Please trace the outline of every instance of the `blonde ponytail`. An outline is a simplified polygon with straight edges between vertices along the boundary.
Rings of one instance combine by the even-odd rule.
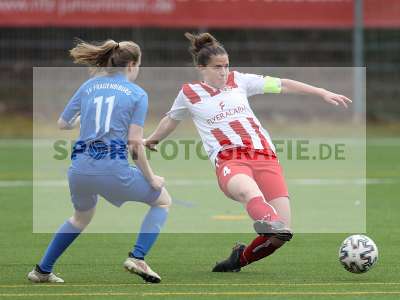
[[[85,65],[92,67],[106,68],[112,68],[125,67],[128,63],[132,61],[136,64],[139,60],[141,55],[140,47],[135,43],[131,41],[116,42],[116,41],[110,39],[100,43],[89,43],[79,39],[77,39],[77,45],[69,51],[74,63]]]

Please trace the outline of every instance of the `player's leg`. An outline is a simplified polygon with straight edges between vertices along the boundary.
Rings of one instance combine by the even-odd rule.
[[[284,244],[282,238],[286,239],[286,236],[292,236],[286,224],[283,220],[287,218],[287,214],[281,218],[279,211],[265,199],[264,194],[260,189],[258,183],[253,179],[254,174],[251,167],[244,164],[235,165],[233,164],[227,164],[222,168],[225,168],[225,172],[217,172],[220,186],[226,195],[242,203],[245,207],[250,217],[254,220],[256,225],[260,221],[262,226],[268,225],[261,228],[265,231],[261,235],[255,238],[247,247],[243,244],[236,245],[228,259],[219,263],[214,267],[213,272],[239,271],[241,267],[268,256]]]
[[[282,239],[286,239],[286,235],[288,231],[274,207],[267,201],[258,183],[254,178],[254,174],[251,165],[241,162],[226,163],[219,172],[217,170],[219,184],[224,193],[233,199],[243,204],[249,216],[255,221],[254,226],[257,233],[268,236],[276,236]]]
[[[55,234],[40,262],[28,275],[28,279],[33,282],[65,282],[60,278],[56,277],[52,272],[54,265],[58,259],[64,252],[74,241],[86,227],[90,222],[95,212],[95,208],[97,201],[97,196],[91,192],[92,181],[96,179],[93,176],[89,177],[83,175],[69,174],[69,182],[71,194],[71,198],[75,209],[73,216],[66,220],[59,228]]]
[[[109,188],[105,188],[100,193],[104,198],[115,205],[120,206],[125,202],[131,201],[138,202],[142,202],[149,205],[149,209],[142,222],[140,230],[134,248],[130,251],[130,255],[139,259],[143,259],[150,250],[157,238],[168,216],[169,208],[171,204],[171,198],[166,189],[156,190],[151,186],[139,168],[133,167],[121,171],[121,176],[113,176],[108,179]]]
[[[288,197],[278,197],[267,202],[274,207],[280,217],[280,220],[285,223],[285,225],[289,228],[291,228],[291,214],[290,201]]]
[[[67,220],[60,227],[54,236],[47,249],[44,256],[39,264],[40,270],[47,272],[51,272],[55,262],[75,239],[77,238],[90,222],[95,212],[95,207],[94,207],[86,211],[81,211],[75,210],[73,216]]]
[[[244,251],[242,257],[246,259],[248,264],[261,259],[270,255],[285,244],[292,236],[291,229],[291,218],[290,201],[289,201],[287,188],[279,162],[275,160],[257,161],[253,169],[257,183],[265,198],[269,205],[273,207],[279,217],[280,221],[284,223],[285,227],[289,230],[289,233],[280,238],[275,236],[271,237],[261,235],[248,245]]]
[[[65,221],[56,232],[39,264],[28,274],[28,279],[33,282],[39,283],[40,282],[49,282],[60,283],[65,282],[60,278],[56,276],[52,273],[54,265],[59,258],[87,226],[90,222],[95,212],[95,208],[92,208],[86,211],[75,211],[74,215],[69,219]]]
[[[264,258],[274,253],[278,249],[284,245],[287,241],[283,239],[273,236],[269,237],[264,235],[261,235],[256,238],[245,248],[241,257],[241,262],[242,266],[249,264]],[[284,223],[286,228],[290,228],[291,221],[290,218],[290,208],[289,199],[286,197],[280,197],[267,202],[274,207],[277,213],[280,217],[280,220]]]
[[[73,226],[79,230],[83,231],[90,223],[93,218],[94,215],[96,210],[96,206],[92,208],[84,211],[75,210],[73,215],[69,220],[69,221]]]
[[[274,221],[280,219],[274,207],[266,201],[262,192],[259,188],[256,182],[252,177],[247,174],[240,173],[231,177],[227,183],[226,187],[227,191],[232,198],[237,201],[243,204],[248,214],[254,221],[259,220],[263,220]]]
[[[140,169],[135,167],[128,168],[130,169],[121,170],[120,176],[115,176],[108,178],[108,184],[114,188],[105,188],[100,194],[106,199],[115,205],[120,206],[126,201],[142,202],[149,205],[149,209],[143,220],[134,246],[128,254],[129,257],[125,260],[124,265],[125,269],[140,276],[147,282],[158,283],[161,279],[159,275],[152,270],[145,261],[145,258],[155,243],[163,226],[166,221],[171,203],[171,198],[165,187],[160,191],[153,188],[144,176]]]
[[[231,197],[240,202],[244,205],[250,217],[256,222],[260,221],[264,222],[275,221],[281,220],[279,213],[271,204],[267,202],[254,179],[245,174],[237,174],[231,178],[227,184],[227,190]],[[242,244],[236,245],[233,249],[232,253],[228,261],[236,261],[230,269],[225,263],[220,266],[226,268],[214,269],[214,271],[238,271],[240,268],[270,255],[277,249],[283,245],[283,241],[281,239],[272,237],[268,234],[268,236],[264,235],[257,236],[250,244],[246,246]],[[266,231],[285,230],[284,226],[278,223],[278,228],[269,227]]]
[[[169,208],[171,204],[171,197],[165,188],[163,188],[156,201],[149,203],[150,207],[143,221],[134,246],[132,250],[129,253],[129,257],[125,260],[124,265],[125,269],[142,277],[145,281],[153,283],[158,283],[161,281],[161,277],[157,273],[153,271],[145,261],[145,257],[149,252],[158,238],[160,231],[164,224],[167,218]]]
[[[283,175],[283,171],[277,159],[274,159],[269,159],[263,160],[261,159],[250,163],[252,164],[254,174],[254,178],[266,200],[271,206],[273,206],[279,215],[282,222],[289,228],[291,227],[291,216],[289,195],[285,179]]]
[[[144,258],[150,250],[155,242],[167,218],[169,209],[171,205],[171,198],[169,194],[165,188],[163,188],[159,196],[155,202],[149,203],[150,207],[146,215],[143,220],[135,245],[131,252],[132,256],[139,259],[144,259]]]

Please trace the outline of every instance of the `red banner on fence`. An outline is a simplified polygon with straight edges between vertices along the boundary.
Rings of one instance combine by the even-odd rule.
[[[0,0],[0,26],[60,26],[73,27],[77,26],[96,27],[100,26],[113,27],[138,26],[163,27],[190,27],[263,28],[350,28],[353,24],[353,0]],[[400,27],[400,0],[364,0],[364,22],[366,27]]]

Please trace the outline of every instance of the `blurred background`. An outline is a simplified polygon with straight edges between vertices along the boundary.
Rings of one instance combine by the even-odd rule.
[[[135,40],[143,49],[142,67],[189,67],[193,64],[187,51],[188,43],[183,35],[185,31],[194,32],[209,31],[222,42],[230,55],[232,67],[343,67],[366,66],[366,105],[355,98],[362,98],[362,79],[355,93],[349,96],[357,101],[352,109],[354,114],[366,115],[369,130],[380,129],[379,134],[397,135],[400,130],[400,0],[395,0],[112,0],[0,0],[0,137],[27,137],[31,136],[33,67],[60,67],[73,66],[67,51],[74,46],[73,40],[76,36],[89,42],[112,38],[116,40]],[[168,99],[168,105],[163,105],[166,99],[151,99],[152,118],[159,119],[174,99]],[[297,111],[292,102],[280,107],[283,113]],[[257,112],[263,116],[262,104],[258,104]]]

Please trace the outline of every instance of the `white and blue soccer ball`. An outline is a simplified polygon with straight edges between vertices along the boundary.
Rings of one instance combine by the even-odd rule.
[[[372,239],[367,236],[363,235],[352,235],[345,239],[341,245],[339,249],[339,261],[347,271],[354,273],[364,273],[371,269],[374,266],[378,259],[378,249],[376,245]]]

